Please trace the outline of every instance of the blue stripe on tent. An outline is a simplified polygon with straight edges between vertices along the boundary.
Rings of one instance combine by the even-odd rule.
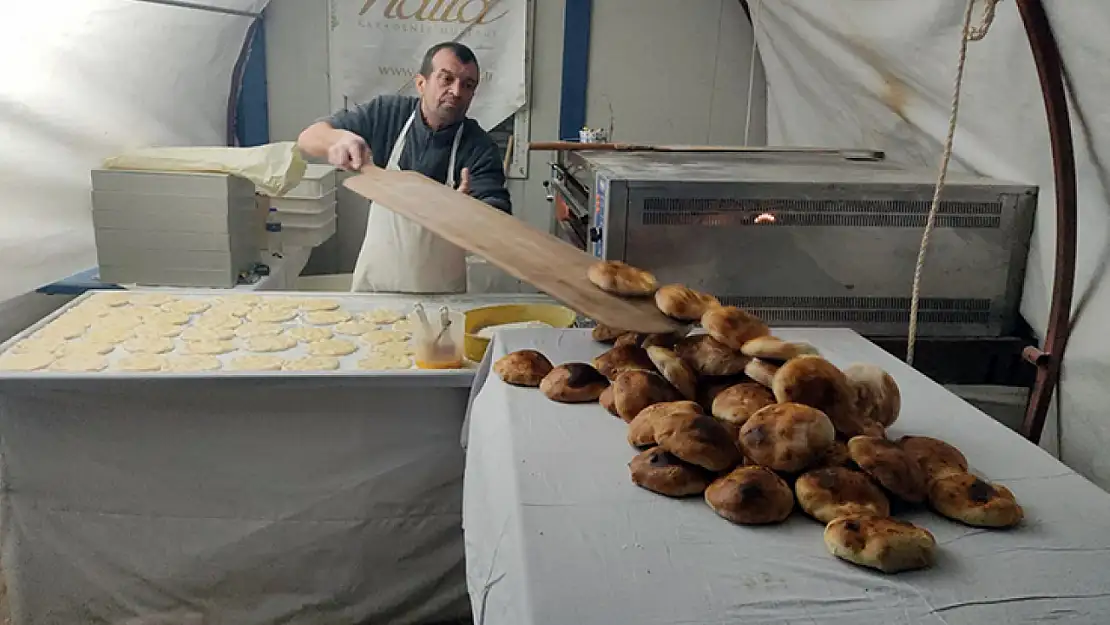
[[[578,140],[579,130],[585,126],[586,118],[590,33],[592,10],[592,0],[566,0],[563,51],[562,83],[560,107],[560,115],[559,138],[566,140]]]

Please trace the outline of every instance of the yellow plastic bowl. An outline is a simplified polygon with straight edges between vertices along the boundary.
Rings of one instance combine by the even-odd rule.
[[[556,328],[568,328],[573,326],[577,316],[575,312],[567,307],[550,304],[509,304],[483,307],[470,310],[465,313],[465,343],[464,347],[467,358],[476,362],[481,361],[491,340],[477,335],[477,332],[486,327],[503,324],[536,321],[545,323]]]

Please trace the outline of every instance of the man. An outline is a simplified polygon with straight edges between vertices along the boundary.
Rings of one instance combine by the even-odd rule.
[[[499,152],[490,135],[466,115],[479,82],[479,66],[473,51],[463,44],[448,42],[435,45],[426,52],[419,72],[414,79],[419,97],[380,96],[349,111],[341,111],[304,129],[297,141],[303,152],[343,169],[356,171],[370,163],[383,168],[416,171],[508,213],[512,212]],[[352,291],[424,293],[464,293],[466,286],[465,254],[461,249],[384,207],[371,205],[365,238],[352,281]]]

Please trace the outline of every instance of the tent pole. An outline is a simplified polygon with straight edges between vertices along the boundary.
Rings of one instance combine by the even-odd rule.
[[[1041,0],[1016,0],[1034,58],[1045,106],[1053,163],[1056,209],[1055,266],[1049,316],[1042,349],[1031,346],[1024,350],[1023,357],[1038,369],[1021,429],[1022,436],[1039,445],[1051,399],[1058,382],[1069,333],[1076,264],[1077,234],[1077,197],[1075,163],[1064,79],[1064,67],[1060,52]]]
[[[237,16],[255,18],[261,18],[262,14],[258,13],[202,4],[197,2],[190,2],[186,0],[132,0],[138,2],[191,9]]]

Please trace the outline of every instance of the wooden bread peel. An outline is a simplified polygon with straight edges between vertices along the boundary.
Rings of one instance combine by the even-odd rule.
[[[362,168],[361,173],[344,181],[347,188],[417,223],[461,248],[481,256],[497,267],[526,282],[576,311],[606,325],[634,332],[649,333],[674,333],[685,326],[660,313],[652,298],[622,298],[603,291],[587,280],[587,269],[599,260],[554,236],[531,227],[520,220],[415,172],[386,170],[371,165]]]

